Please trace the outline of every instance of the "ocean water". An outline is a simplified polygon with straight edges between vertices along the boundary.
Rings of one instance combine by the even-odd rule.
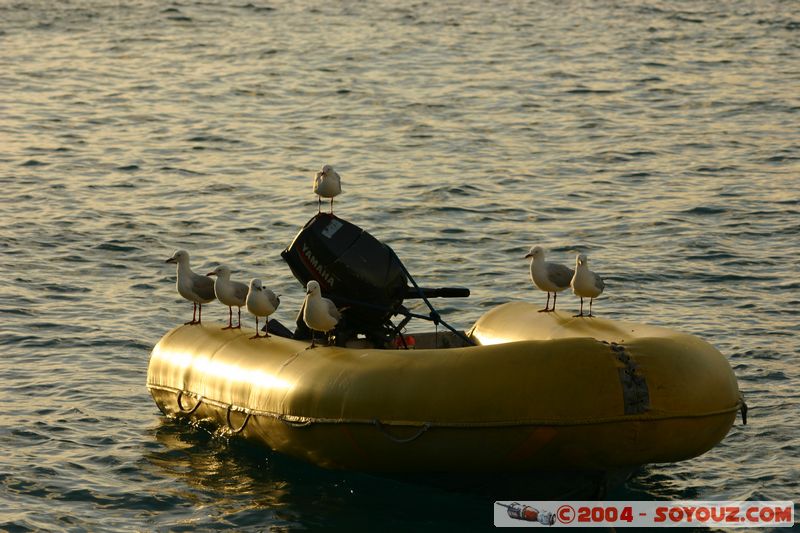
[[[188,319],[192,307],[174,292],[175,268],[163,262],[177,248],[189,249],[196,270],[227,262],[241,281],[258,276],[284,297],[276,318],[291,325],[304,293],[278,255],[316,208],[311,176],[325,163],[335,165],[345,183],[335,211],[392,246],[421,284],[470,286],[471,298],[436,302],[448,322],[465,329],[489,308],[514,299],[544,303],[544,295],[530,286],[525,252],[536,243],[548,249],[548,259],[569,263],[583,251],[608,285],[593,309],[601,316],[667,326],[701,336],[728,356],[750,408],[749,425],[736,424],[716,449],[687,462],[644,466],[608,496],[614,499],[800,500],[800,258],[800,17],[795,1],[689,2],[536,1],[347,2],[0,0],[0,399],[0,529],[12,531],[281,530],[311,529],[478,530],[491,527],[494,500],[528,499],[524,484],[459,487],[320,469],[163,418],[144,387],[150,349],[167,330]],[[203,318],[222,322],[228,313],[220,304],[208,306]],[[577,299],[563,292],[559,308],[577,309]]]

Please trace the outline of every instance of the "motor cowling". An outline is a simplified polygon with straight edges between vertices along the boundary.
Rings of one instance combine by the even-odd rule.
[[[286,249],[281,254],[295,276],[304,287],[312,279],[320,283],[323,295],[331,300],[340,308],[344,308],[341,324],[347,331],[348,338],[360,332],[370,336],[382,330],[401,306],[407,291],[407,279],[404,268],[393,250],[359,227],[332,214],[320,213],[309,220]]]

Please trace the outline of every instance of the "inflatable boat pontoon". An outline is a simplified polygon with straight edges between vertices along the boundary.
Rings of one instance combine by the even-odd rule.
[[[490,310],[467,332],[454,331],[415,335],[416,349],[390,349],[399,343],[383,342],[382,335],[401,335],[378,310],[393,298],[401,302],[407,292],[365,290],[378,303],[374,308],[350,308],[363,316],[349,321],[349,334],[332,345],[308,350],[309,341],[272,335],[269,339],[249,339],[249,332],[221,329],[221,324],[185,325],[168,332],[153,349],[146,383],[160,410],[168,416],[208,422],[277,451],[324,467],[379,472],[521,472],[546,469],[617,470],[650,463],[682,461],[705,453],[728,433],[742,404],[733,370],[720,352],[697,337],[662,328],[598,318],[575,318],[560,312],[541,313],[531,304],[515,301]],[[310,278],[318,268],[333,297],[339,281],[334,263],[311,262],[308,256],[293,266],[296,276],[306,266]],[[327,214],[311,220],[304,231],[315,224],[347,223]]]

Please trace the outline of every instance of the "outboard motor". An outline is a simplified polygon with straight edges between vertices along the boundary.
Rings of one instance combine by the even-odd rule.
[[[408,320],[412,316],[402,305],[405,298],[423,298],[432,310],[432,317],[413,315],[420,318],[429,318],[444,324],[427,301],[428,296],[469,296],[469,289],[420,289],[413,280],[403,264],[391,248],[357,226],[332,214],[320,213],[309,220],[290,245],[281,254],[298,280],[304,287],[312,279],[319,282],[324,296],[332,300],[344,313],[336,329],[337,345],[361,334],[380,347],[391,339],[407,321],[397,328],[390,320],[393,315],[404,314]],[[306,337],[308,331],[300,315],[296,337]],[[410,280],[415,287],[407,287]]]

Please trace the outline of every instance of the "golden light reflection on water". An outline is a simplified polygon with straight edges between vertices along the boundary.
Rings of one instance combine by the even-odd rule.
[[[242,511],[242,503],[239,499],[244,498],[249,501],[244,509],[275,509],[284,506],[290,498],[291,489],[287,481],[279,476],[271,480],[267,470],[267,454],[244,455],[232,453],[228,449],[210,441],[211,435],[205,438],[189,435],[172,427],[163,425],[155,431],[155,438],[165,447],[161,451],[148,453],[147,461],[160,469],[162,473],[182,483],[175,489],[181,492],[183,498],[188,496],[200,505],[206,499],[201,496],[185,492],[182,486],[198,489],[212,490],[221,496],[228,495],[233,496],[234,500],[227,503],[230,510]],[[208,453],[192,453],[197,446],[205,448]]]
[[[18,529],[170,529],[181,519],[201,530],[227,526],[231,499],[218,504],[216,488],[236,466],[209,454],[223,439],[188,444],[188,458],[177,457],[173,444],[143,433],[159,416],[143,384],[148,353],[163,333],[186,318],[186,305],[174,291],[174,272],[163,269],[163,259],[176,248],[188,248],[198,269],[226,261],[241,279],[260,277],[284,297],[275,319],[292,325],[304,294],[278,255],[317,207],[309,182],[322,163],[334,164],[345,183],[335,211],[390,244],[424,286],[470,286],[471,298],[441,302],[442,315],[458,327],[467,327],[488,309],[511,300],[540,300],[519,257],[535,243],[548,248],[548,259],[570,264],[577,249],[588,253],[608,285],[599,307],[604,318],[643,321],[701,335],[731,359],[746,395],[760,399],[753,426],[736,427],[720,447],[695,461],[653,468],[637,479],[645,499],[727,494],[789,499],[800,491],[790,469],[799,434],[786,414],[797,408],[798,377],[791,364],[799,352],[796,270],[798,149],[797,16],[792,2],[585,3],[398,3],[282,4],[274,8],[247,3],[64,2],[1,2],[0,181],[0,256],[6,283],[0,288],[6,412],[0,482]],[[402,514],[393,521],[371,514],[373,529],[451,526],[453,515],[419,524],[406,509],[443,501],[404,490]],[[150,444],[160,447],[162,469],[138,468]],[[219,369],[276,388],[291,386],[270,375],[243,376],[241,369]],[[317,508],[326,519],[364,510],[355,504]],[[300,517],[310,499],[295,492],[282,502]],[[211,304],[203,319],[224,321],[228,310]],[[179,496],[142,501],[140,494],[159,495],[175,488]],[[576,300],[566,293],[558,305],[574,313]],[[453,497],[454,507],[474,509],[474,502]],[[286,480],[301,483],[306,472],[291,471]],[[176,428],[189,441],[202,432]],[[389,485],[378,482],[370,492],[383,495]]]

